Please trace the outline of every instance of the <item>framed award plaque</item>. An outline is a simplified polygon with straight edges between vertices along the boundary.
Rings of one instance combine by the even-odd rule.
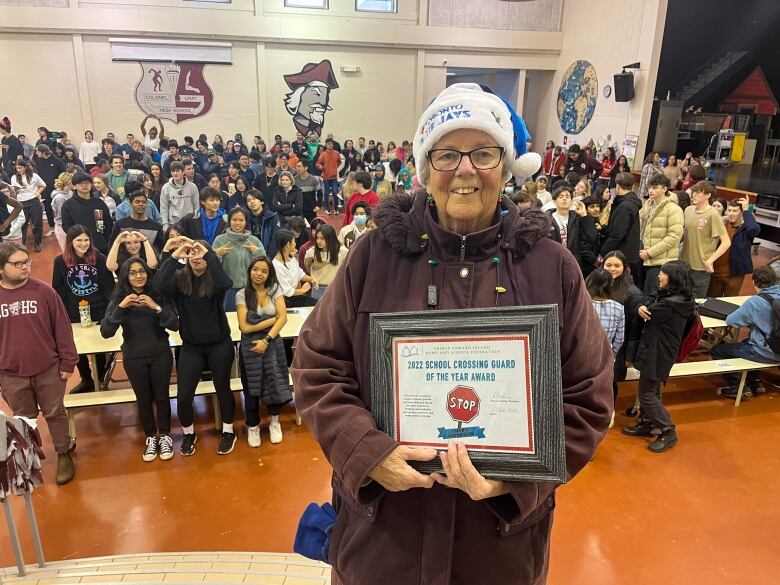
[[[402,445],[446,449],[448,440],[455,439],[464,443],[477,470],[487,478],[514,481],[543,481],[566,482],[561,370],[557,305],[378,314],[370,316],[371,372],[371,411],[378,428]],[[424,474],[442,470],[438,458],[429,462],[409,462]]]

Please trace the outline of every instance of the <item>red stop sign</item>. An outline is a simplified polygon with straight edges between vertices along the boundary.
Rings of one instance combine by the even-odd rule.
[[[447,409],[452,418],[456,421],[462,423],[467,423],[474,419],[479,413],[480,398],[472,387],[458,386],[447,394]]]

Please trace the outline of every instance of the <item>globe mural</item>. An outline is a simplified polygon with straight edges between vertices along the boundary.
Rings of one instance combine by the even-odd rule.
[[[578,60],[571,64],[565,73],[558,94],[557,109],[560,126],[567,134],[578,134],[587,126],[591,119],[595,110],[598,93],[598,82],[595,69],[588,61]]]

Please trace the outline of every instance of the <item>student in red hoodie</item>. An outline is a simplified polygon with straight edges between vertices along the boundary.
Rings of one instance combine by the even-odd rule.
[[[338,171],[343,157],[339,152],[334,149],[334,142],[331,138],[326,141],[326,150],[320,154],[315,167],[320,170],[324,185],[323,206],[326,210],[326,214],[330,214],[329,195],[333,195],[335,213],[340,213],[342,207],[339,198],[339,190]]]
[[[349,225],[353,220],[353,208],[357,202],[362,201],[368,204],[372,212],[380,202],[378,194],[371,189],[372,183],[372,179],[369,173],[365,171],[359,171],[355,173],[354,182],[355,192],[350,196],[346,206],[346,212],[342,223],[342,227]]]

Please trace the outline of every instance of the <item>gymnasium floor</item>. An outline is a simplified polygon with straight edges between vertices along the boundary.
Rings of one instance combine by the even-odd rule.
[[[714,394],[721,381],[716,377],[676,381],[668,386],[664,398],[678,427],[680,444],[664,455],[650,454],[643,439],[623,437],[617,428],[610,431],[589,466],[573,482],[559,489],[549,584],[649,585],[666,584],[749,585],[777,584],[780,544],[780,457],[780,394],[768,383],[768,392],[737,407]],[[47,558],[53,560],[131,553],[186,551],[290,551],[298,518],[308,502],[328,500],[330,468],[305,426],[296,428],[291,408],[283,414],[284,443],[271,446],[263,420],[263,445],[258,449],[248,448],[242,422],[237,423],[241,439],[232,455],[219,457],[209,402],[197,398],[199,446],[194,457],[144,463],[141,459],[143,436],[133,404],[97,409],[78,415],[77,479],[62,488],[54,484],[55,459],[46,429],[45,486],[33,494]],[[49,281],[57,243],[46,237],[43,253],[34,255],[33,276]],[[33,551],[20,500],[14,497],[13,506],[30,563]],[[14,565],[6,530],[0,531],[0,566]],[[621,384],[618,413],[633,403],[634,383]],[[175,442],[179,445],[178,423],[174,420]],[[616,425],[631,421],[619,414]],[[765,375],[765,382],[778,378],[772,373]],[[755,263],[767,260],[761,251]]]

